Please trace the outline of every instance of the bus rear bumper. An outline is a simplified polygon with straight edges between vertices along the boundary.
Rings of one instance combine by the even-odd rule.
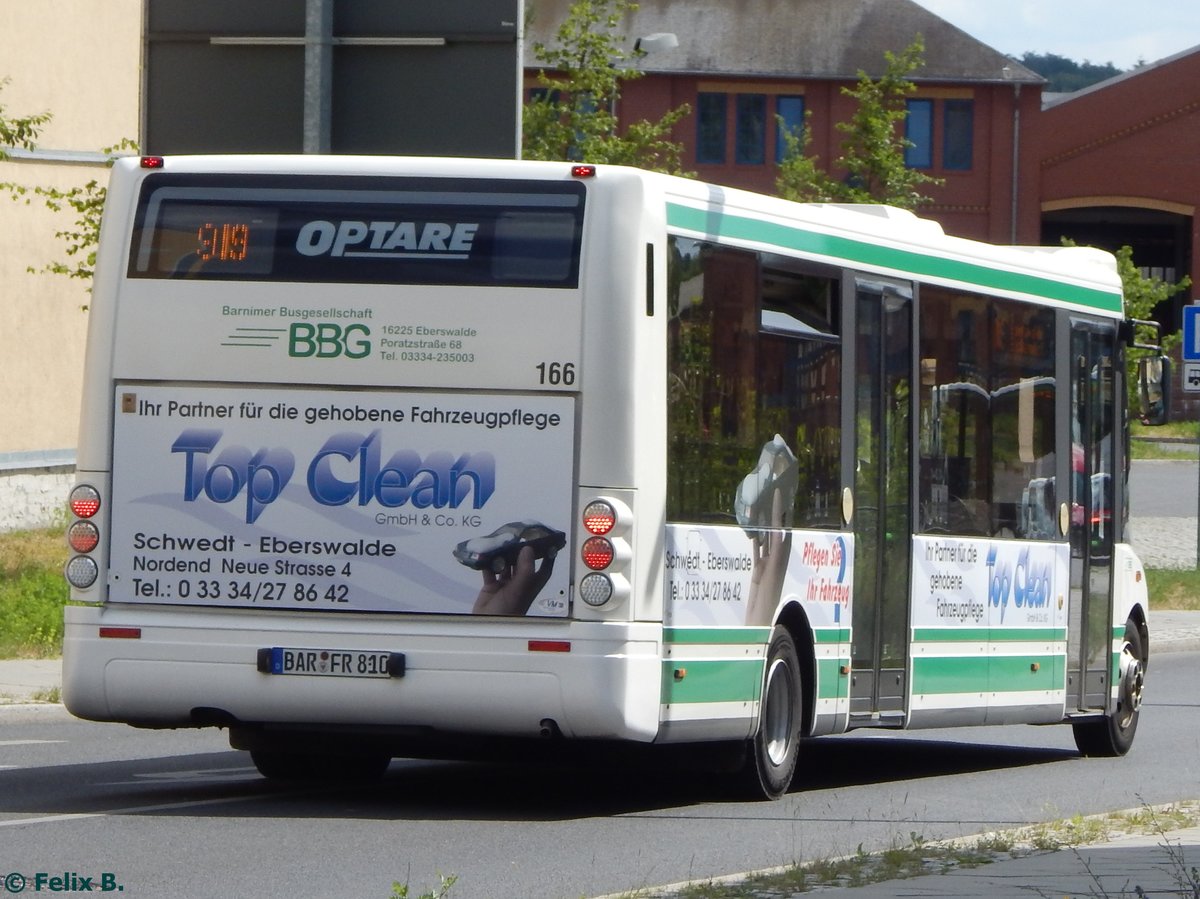
[[[349,730],[474,734],[513,737],[545,736],[548,730],[569,738],[653,741],[658,732],[661,624],[448,618],[320,615],[153,607],[67,607],[62,700],[76,717],[154,727],[185,727],[211,724]],[[403,675],[379,678],[317,674],[283,675],[260,671],[259,651],[276,647],[353,652],[366,651],[403,654]]]

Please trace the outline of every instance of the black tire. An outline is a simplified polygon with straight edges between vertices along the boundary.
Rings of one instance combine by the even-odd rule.
[[[1118,667],[1118,700],[1114,712],[1101,718],[1073,723],[1073,732],[1077,748],[1082,755],[1090,757],[1115,757],[1125,755],[1132,747],[1140,715],[1147,659],[1141,632],[1133,619],[1126,621],[1123,646]]]
[[[301,781],[355,783],[370,782],[381,778],[391,761],[390,756],[379,754],[344,755],[316,752],[292,752],[256,749],[250,752],[252,761],[261,775],[269,779],[293,782]]]
[[[798,654],[790,633],[783,627],[776,625],[768,648],[757,732],[748,742],[742,777],[746,789],[757,798],[780,799],[788,790],[798,763],[801,736],[803,685]]]

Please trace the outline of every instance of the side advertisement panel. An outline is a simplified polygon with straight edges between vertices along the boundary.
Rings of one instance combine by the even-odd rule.
[[[1068,585],[1069,546],[1064,543],[915,536],[914,541],[913,598],[913,628],[986,628],[996,630],[1014,628],[1065,628]]]
[[[921,536],[914,537],[912,604],[912,690],[910,727],[979,723],[1041,723],[1061,720],[1065,695],[1070,547],[1064,543]]]
[[[574,400],[568,396],[341,391],[118,385],[115,396],[109,598],[115,601],[312,610],[566,616],[569,602],[570,564],[558,552],[571,543],[574,455]]]
[[[667,526],[665,557],[666,580],[665,645],[661,715],[666,739],[742,739],[750,733],[757,718],[767,644],[779,610],[788,603],[800,603],[811,627],[815,665],[815,712],[810,734],[837,733],[846,729],[853,566],[853,536],[834,532],[678,524]]]
[[[667,526],[665,569],[667,573],[667,625],[675,627],[698,627],[771,626],[780,603],[800,601],[813,628],[849,628],[853,558],[852,537],[836,532],[761,529],[678,524]]]

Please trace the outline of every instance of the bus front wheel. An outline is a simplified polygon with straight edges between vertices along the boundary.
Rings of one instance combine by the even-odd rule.
[[[801,721],[802,681],[798,654],[789,630],[776,625],[768,648],[757,732],[748,742],[743,775],[750,792],[767,799],[778,799],[786,793],[794,775],[799,755]]]
[[[1122,649],[1118,662],[1118,700],[1115,710],[1102,718],[1073,723],[1073,733],[1077,747],[1081,754],[1091,757],[1112,757],[1125,755],[1132,746],[1139,718],[1143,694],[1147,659],[1141,632],[1136,622],[1130,618],[1126,624]]]

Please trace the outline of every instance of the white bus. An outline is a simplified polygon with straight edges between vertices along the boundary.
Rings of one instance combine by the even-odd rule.
[[[150,727],[224,727],[267,777],[379,775],[394,756],[452,756],[524,740],[565,748],[609,741],[686,745],[736,760],[752,792],[774,798],[788,790],[804,739],[856,729],[1021,723],[1069,723],[1084,754],[1125,754],[1136,730],[1150,640],[1144,569],[1124,537],[1128,512],[1125,350],[1131,334],[1112,257],[1090,249],[1003,248],[946,236],[937,224],[891,208],[806,205],[619,167],[489,160],[234,156],[124,159],[113,168],[94,284],[67,574],[76,604],[66,610],[63,700],[78,717]]]

